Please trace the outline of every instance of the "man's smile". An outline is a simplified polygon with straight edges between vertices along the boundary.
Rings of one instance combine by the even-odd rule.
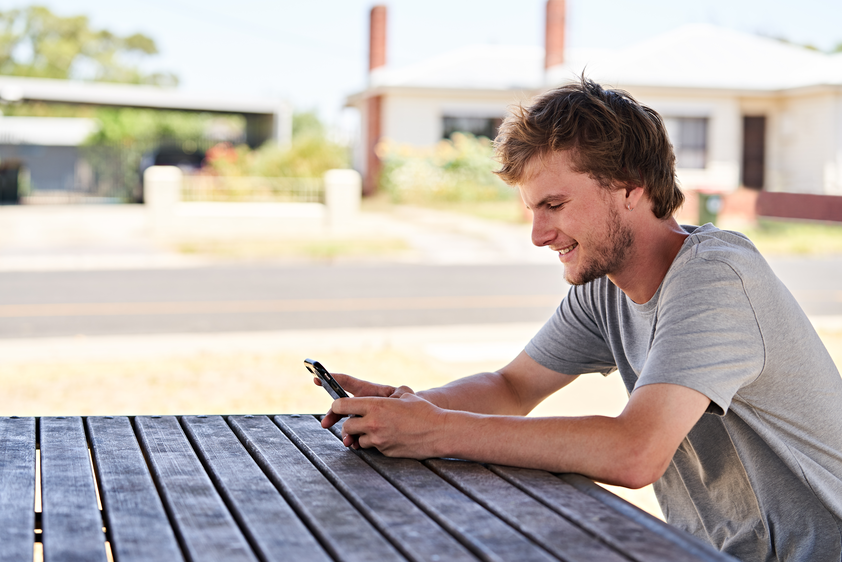
[[[578,242],[574,242],[574,243],[568,246],[559,249],[553,248],[553,250],[558,252],[560,255],[564,255],[568,253],[577,247],[578,247]]]

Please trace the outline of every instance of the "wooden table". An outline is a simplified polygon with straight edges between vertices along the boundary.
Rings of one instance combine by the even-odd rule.
[[[390,561],[394,560],[457,561],[667,561],[730,560],[686,534],[671,528],[579,476],[439,459],[424,461],[387,458],[375,451],[348,451],[332,431],[322,429],[315,415],[254,416],[193,416],[0,418],[0,560],[33,560],[34,542],[42,542],[45,561],[153,560],[158,561]]]

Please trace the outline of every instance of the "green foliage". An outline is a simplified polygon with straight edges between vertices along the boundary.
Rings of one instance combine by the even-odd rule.
[[[348,148],[328,139],[324,131],[324,127],[314,113],[294,114],[293,123],[293,138],[290,146],[281,146],[269,141],[254,151],[243,145],[236,147],[216,147],[207,153],[207,162],[212,172],[222,176],[261,177],[288,177],[311,178],[320,177],[329,169],[346,168],[351,164]]]
[[[292,122],[292,135],[294,139],[299,139],[310,136],[321,137],[325,137],[325,128],[323,124],[316,113],[311,110],[306,112],[294,112]]]
[[[223,120],[232,129],[244,130],[245,122],[241,116],[215,116],[210,114],[181,111],[128,108],[98,108],[94,115],[99,123],[99,130],[86,140],[86,144],[127,145],[137,142],[153,143],[163,139],[182,141],[200,139],[206,137],[206,132],[213,122]]]
[[[66,104],[25,101],[20,103],[7,104],[2,106],[2,114],[8,116],[33,117],[70,117],[93,118],[97,115],[95,106],[85,106]]]
[[[491,141],[483,137],[477,138],[470,134],[454,133],[452,139],[440,141],[433,149],[422,149],[385,142],[378,145],[378,154],[384,163],[379,185],[396,203],[433,204],[447,202],[473,202],[511,200],[518,195],[492,172],[496,166]]]
[[[43,6],[31,6],[25,8],[0,11],[0,74],[8,75],[60,79],[89,79],[98,81],[173,86],[177,84],[177,78],[171,73],[143,74],[133,62],[158,53],[153,39],[141,34],[122,37],[109,31],[92,29],[86,16],[61,17]]]

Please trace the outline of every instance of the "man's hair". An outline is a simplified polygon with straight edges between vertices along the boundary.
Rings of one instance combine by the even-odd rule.
[[[662,119],[654,110],[637,102],[628,92],[604,88],[582,75],[581,80],[541,94],[530,106],[517,105],[501,125],[495,144],[497,160],[503,165],[496,173],[508,184],[517,185],[527,179],[529,162],[555,151],[571,151],[573,171],[587,174],[608,189],[619,189],[629,186],[643,186],[651,202],[654,214],[661,219],[669,218],[684,202],[684,196],[679,187],[675,175],[675,156]]]

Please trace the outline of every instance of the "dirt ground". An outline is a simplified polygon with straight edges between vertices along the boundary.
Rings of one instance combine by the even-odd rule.
[[[199,354],[141,359],[81,360],[0,364],[0,415],[95,415],[289,413],[323,413],[332,401],[325,392],[315,387],[303,367],[301,352],[284,351],[276,353],[232,352]],[[463,375],[500,368],[502,361],[445,361],[432,356],[421,346],[416,348],[409,346],[354,351],[333,349],[326,345],[323,349],[311,348],[306,351],[332,369],[389,384],[407,384],[416,390],[442,384]],[[606,377],[595,375],[583,376],[567,389],[548,399],[532,413],[537,416],[554,415],[619,414],[626,401],[626,393],[617,374]],[[650,487],[635,491],[609,487],[614,492],[660,518],[661,513]],[[838,365],[842,365],[842,331],[821,331],[821,335]]]

